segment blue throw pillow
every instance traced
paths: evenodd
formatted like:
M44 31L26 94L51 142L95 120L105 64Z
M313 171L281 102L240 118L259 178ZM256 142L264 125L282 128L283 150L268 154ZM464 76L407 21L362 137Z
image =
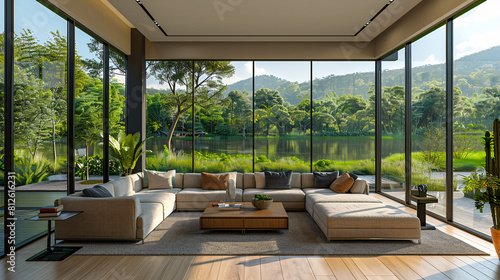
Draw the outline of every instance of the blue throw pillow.
M288 170L290 171L280 172L276 172L266 171L264 172L265 176L265 188L270 189L291 189L291 184L292 170Z
M97 185L92 188L87 188L82 191L84 196L87 197L112 197L112 194L104 187L100 185Z

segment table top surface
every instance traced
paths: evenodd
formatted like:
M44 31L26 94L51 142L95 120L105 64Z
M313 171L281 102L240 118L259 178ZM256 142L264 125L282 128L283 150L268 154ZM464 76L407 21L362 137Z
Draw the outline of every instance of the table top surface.
M425 197L421 197L410 195L411 200L416 201L418 203L437 203L438 201L438 200L435 196L429 195L428 195Z
M63 211L59 216L45 217L39 217L38 215L25 220L30 221L63 221L75 216L83 212L84 211L77 211L73 212L69 211Z
M266 209L260 210L256 208L249 202L237 202L234 204L242 204L241 210L225 210L219 211L218 207L213 207L212 205L213 203L217 204L216 202L212 202L205 210L201 216L201 218L244 218L289 218L281 202L273 202L270 207Z

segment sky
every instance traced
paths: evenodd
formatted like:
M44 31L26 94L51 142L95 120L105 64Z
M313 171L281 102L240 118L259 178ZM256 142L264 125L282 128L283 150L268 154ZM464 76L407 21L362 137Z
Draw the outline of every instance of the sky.
M456 59L483 50L500 45L500 17L497 13L500 9L500 0L489 0L454 20L454 54ZM36 35L39 41L42 42L50 38L50 31L57 30L66 35L66 21L34 0L15 1L15 31L19 32L23 29L31 29ZM443 26L416 41L412 45L412 63L414 67L433 64L440 64L445 62L445 27ZM294 82L308 82L310 78L310 62L287 62L255 61L255 75L273 75ZM313 79L321 78L331 75L341 75L358 72L368 72L374 70L374 62L313 62ZM252 61L231 62L235 67L235 75L223 81L229 84L252 77ZM77 52L84 58L96 58L88 50L86 44L90 41L90 37L81 31L77 31L76 36ZM404 52L400 52L399 61L391 62L383 62L383 69L395 69L404 67ZM148 78L148 87L159 88L167 88L153 78ZM0 5L0 19L3 23L3 5ZM124 77L116 77L120 80L124 81Z

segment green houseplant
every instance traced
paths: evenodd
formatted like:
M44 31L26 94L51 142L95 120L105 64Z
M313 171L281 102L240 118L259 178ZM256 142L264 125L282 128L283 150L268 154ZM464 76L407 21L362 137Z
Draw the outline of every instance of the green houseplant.
M490 230L495 249L498 255L500 255L500 165L497 161L500 157L500 121L495 118L493 135L487 130L483 139L486 155L485 168L479 168L469 176L464 179L465 188L464 189L465 192L475 192L474 201L475 199L475 206L482 214L485 204L489 204L493 221L493 225Z
M145 153L152 151L147 150L143 151L144 144L148 138L141 141L140 138L140 133L130 134L126 135L122 130L118 135L118 139L113 138L115 137L110 136L110 146L112 150L112 156L116 158L120 163L122 170L122 176L126 176L131 174L139 158Z

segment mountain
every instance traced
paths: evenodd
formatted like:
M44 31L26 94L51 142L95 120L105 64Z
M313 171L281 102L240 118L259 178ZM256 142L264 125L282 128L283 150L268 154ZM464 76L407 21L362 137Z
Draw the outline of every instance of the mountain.
M464 96L471 97L475 94L481 94L485 88L500 85L500 45L489 49L465 56L454 61L454 86L460 88ZM368 92L373 88L375 77L373 72L364 72L344 75L332 75L313 80L313 99L323 99L327 93L334 92L339 96L346 94L361 94L364 98L368 98ZM300 101L299 95L308 95L310 90L310 82L299 83L290 81L271 75L260 75L255 77L255 90L266 88L278 90L285 101L296 106ZM445 87L445 64L432 64L412 68L412 85L414 89L426 90L433 86ZM404 69L384 70L384 63L382 63L382 87L392 87L396 85L404 85L405 79ZM252 77L229 85L224 93L225 96L232 90L252 92ZM165 91L148 88L146 93L151 94Z

